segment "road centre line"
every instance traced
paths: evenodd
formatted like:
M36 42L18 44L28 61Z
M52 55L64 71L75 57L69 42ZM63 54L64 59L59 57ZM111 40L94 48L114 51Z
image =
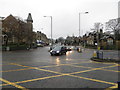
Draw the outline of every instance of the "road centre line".
M28 90L30 89L26 89L26 88L16 84L16 83L11 82L6 80L2 78L0 78L0 80L8 84L13 86L22 90Z

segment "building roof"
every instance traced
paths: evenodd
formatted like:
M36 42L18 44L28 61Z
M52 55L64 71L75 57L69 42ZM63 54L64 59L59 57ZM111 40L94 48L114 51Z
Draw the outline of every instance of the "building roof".
M32 22L33 22L33 20L30 12L28 15L27 21Z

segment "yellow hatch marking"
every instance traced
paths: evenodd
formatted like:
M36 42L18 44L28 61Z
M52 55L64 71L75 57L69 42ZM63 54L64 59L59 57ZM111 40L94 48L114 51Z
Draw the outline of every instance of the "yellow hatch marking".
M2 78L0 78L0 80L8 84L18 88L22 90L28 90L30 89L26 89L26 88L16 84L12 82L6 80Z

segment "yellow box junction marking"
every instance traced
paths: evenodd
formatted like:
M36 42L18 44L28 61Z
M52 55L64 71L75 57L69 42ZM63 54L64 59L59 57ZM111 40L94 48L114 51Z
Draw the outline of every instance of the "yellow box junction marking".
M112 67L114 67L118 65L114 65L100 68L94 68L81 66L77 66L77 67L90 68L92 68L90 70L86 70L78 72L70 73L66 74L62 73L49 70L43 69L41 69L37 67L32 67L18 64L14 63L10 63L13 65L15 65L23 67L30 67L26 69L34 69L43 71L50 72L58 74L59 74L61 75L57 75L46 77L40 78L28 80L16 82L13 83L15 84L22 83L29 82L33 81L46 79L51 78L63 76L66 76L64 75L75 77L84 79L93 81L98 82L105 83L109 84L116 85L116 83L113 83L100 80L94 79L83 77L72 75L70 74L73 74L85 72L96 70L107 68ZM61 66L64 65L69 65L74 66L76 65L68 64L61 64ZM3 84L2 86L8 85L11 83L6 83L8 84ZM75 63L73 64L77 64L79 63ZM43 67L45 67L44 65ZM47 66L46 65L46 67L47 67ZM22 69L21 68L21 70L22 70ZM0 86L1 86L1 85L0 84Z
M18 65L16 66L27 67L24 69L18 69L12 70L0 71L1 72L8 72L19 71L31 69L34 67L31 68L30 66L26 66L14 63L10 63L6 65ZM56 65L44 66L39 66L39 68L51 67L55 67L65 65L72 65L70 64L59 64L61 65ZM74 64L79 64L77 63L71 63ZM81 62L84 63L88 63L86 62ZM83 67L82 65L81 67ZM87 67L86 66L86 68L87 68Z
M116 83L109 82L100 80L89 78L78 76L74 75L70 75L69 73L69 76L80 78L87 80L91 80L92 81L104 83L114 85L116 85Z
M118 84L115 85L105 89L106 90L111 90L117 88L118 88Z
M95 79L83 77L72 75L70 74L75 74L79 72L66 74L62 73L49 70L42 69L35 67L31 67L31 69L34 69L43 71L50 72L58 74L59 74L61 75L57 75L46 77L35 79L28 80L17 82L14 83L18 83L31 82L32 81L45 79L50 78L61 76L65 76L64 75L75 77L84 79L93 81L98 82L109 84L116 85L116 83L109 82ZM96 68L89 70L85 71L87 70L81 71L79 73L82 72L89 72L87 71L102 69L100 68ZM113 67L117 65L111 65L113 66L101 67L104 68ZM25 67L24 65L15 64L13 65L17 65Z
M51 76L40 78L39 78L28 80L23 81L15 82L16 84L29 82L40 80L48 79L51 78L63 76L64 75L54 75L56 76Z
M0 71L1 72L8 72L19 71L31 69L32 68L25 68L23 69L18 69L12 70Z
M24 69L8 70L7 71L0 71L0 72L12 72L12 71L21 71L21 70L33 69L30 66L24 66L24 65L16 64L16 63L10 63L10 65L17 65L17 66L21 66L21 67L28 67ZM76 66L76 65L73 65L73 64L78 64L78 63L72 63L72 64L60 64L59 66L68 65L68 66L73 66L73 67L91 68L91 69L96 69L92 67L85 67L85 66ZM57 67L58 65L50 65L50 66L39 66L39 68L45 68L45 67ZM115 71L115 70L108 70L108 69L103 69L101 68L101 70L104 70L104 71L113 71L113 72L120 72L120 71ZM87 63L87 62L82 62L82 63ZM118 66L118 64L115 64L116 66ZM108 68L110 68L108 67ZM80 63L79 63L80 64ZM111 66L110 66L111 67Z
M13 86L22 90L28 90L30 89L26 89L26 88L16 84L16 83L11 82L6 80L2 78L0 78L0 80L8 84Z

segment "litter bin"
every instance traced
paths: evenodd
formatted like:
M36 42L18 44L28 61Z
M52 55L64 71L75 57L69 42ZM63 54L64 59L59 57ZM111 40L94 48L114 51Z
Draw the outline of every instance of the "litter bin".
M97 53L97 57L99 60L99 51L95 52Z
M99 51L99 59L103 59L103 52L101 51Z
M103 52L101 51L97 51L97 58L99 59L103 59Z

